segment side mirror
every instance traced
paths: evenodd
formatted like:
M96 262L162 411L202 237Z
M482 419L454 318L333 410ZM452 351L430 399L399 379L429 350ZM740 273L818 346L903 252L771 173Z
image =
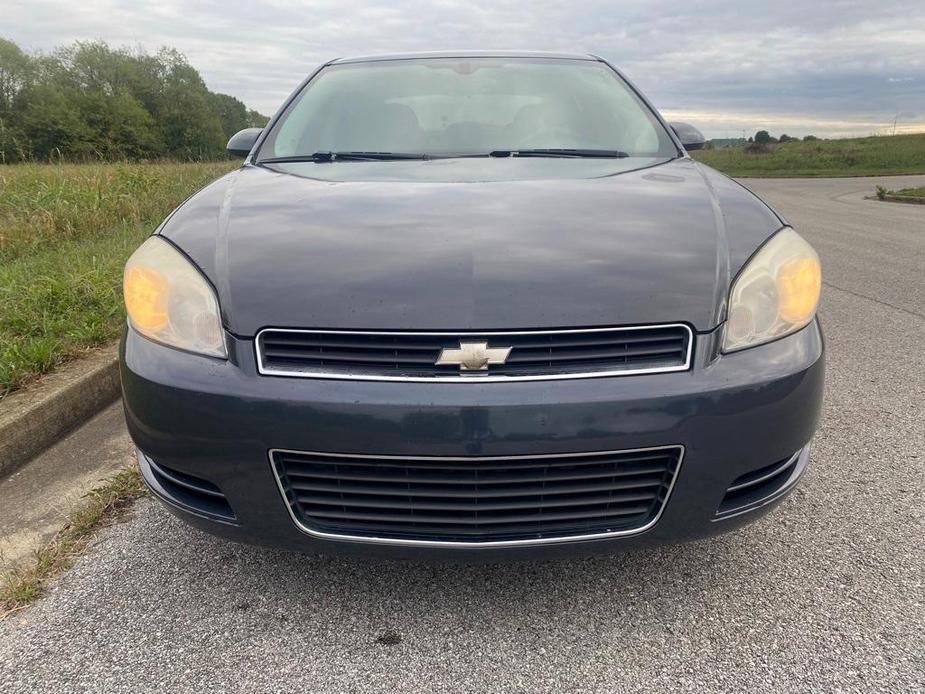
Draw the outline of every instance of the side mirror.
M681 122L673 122L669 124L686 150L699 150L704 148L706 140L703 134L696 128L689 124Z
M237 156L246 157L250 152L262 132L263 128L247 128L238 132L230 138L226 146L226 150L231 154Z

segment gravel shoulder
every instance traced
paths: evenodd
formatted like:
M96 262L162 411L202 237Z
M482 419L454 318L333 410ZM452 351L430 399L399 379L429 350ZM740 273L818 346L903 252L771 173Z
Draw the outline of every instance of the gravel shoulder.
M101 533L93 549L36 604L0 623L0 692L372 692L715 692L925 692L925 506L922 492L925 479L925 208L863 200L881 179L751 180L746 183L780 209L820 250L826 277L821 317L829 348L825 410L807 474L798 489L772 514L737 533L700 542L572 562L466 566L372 562L306 556L226 543L188 528L150 500L140 502L127 520Z

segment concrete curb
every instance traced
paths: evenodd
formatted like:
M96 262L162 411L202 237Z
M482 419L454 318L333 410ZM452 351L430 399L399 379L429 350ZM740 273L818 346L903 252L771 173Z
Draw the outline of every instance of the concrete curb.
M73 362L42 378L39 382L0 401L0 477L5 476L40 453L82 422L94 415L119 396L120 385L116 344L93 352L86 357Z
M925 204L925 198L919 197L907 196L891 195L887 194L882 200L890 202L896 202L910 204Z

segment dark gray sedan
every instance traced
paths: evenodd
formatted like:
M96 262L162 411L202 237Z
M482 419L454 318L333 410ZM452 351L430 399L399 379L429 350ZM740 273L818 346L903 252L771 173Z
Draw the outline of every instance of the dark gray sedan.
M614 550L642 543L676 541L728 530L759 516L795 486L806 467L823 391L823 341L815 315L822 281L817 254L778 214L745 188L686 155L704 139L693 127L668 123L614 67L594 56L491 52L403 55L334 60L306 78L265 129L241 131L228 148L246 157L243 166L207 186L181 205L131 257L124 272L128 323L120 354L126 416L145 481L170 509L195 525L234 539L307 550L491 558Z

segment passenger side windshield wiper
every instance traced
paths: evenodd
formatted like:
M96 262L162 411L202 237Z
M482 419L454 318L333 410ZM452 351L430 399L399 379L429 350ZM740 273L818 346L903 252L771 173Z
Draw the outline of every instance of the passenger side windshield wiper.
M295 163L306 162L325 163L337 161L379 161L402 160L425 160L431 158L427 155L419 153L368 152L357 151L321 151L308 155L302 155L267 158L258 160L257 164L278 163Z
M540 149L496 150L491 152L489 156L494 157L552 157L575 158L624 158L629 157L628 153L616 150L581 149L548 148Z

